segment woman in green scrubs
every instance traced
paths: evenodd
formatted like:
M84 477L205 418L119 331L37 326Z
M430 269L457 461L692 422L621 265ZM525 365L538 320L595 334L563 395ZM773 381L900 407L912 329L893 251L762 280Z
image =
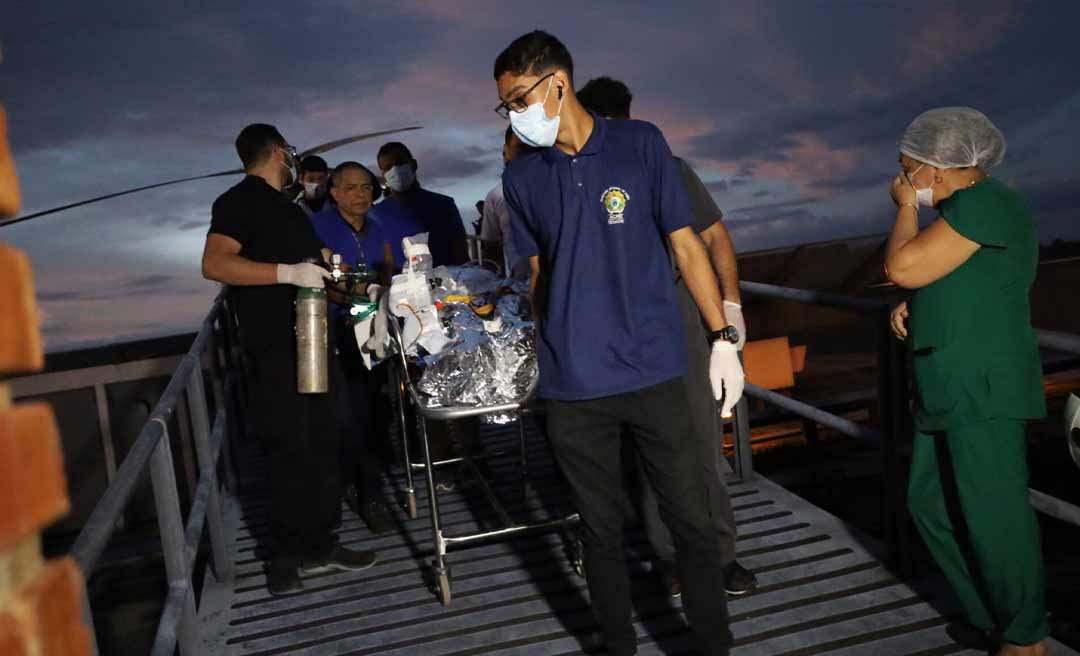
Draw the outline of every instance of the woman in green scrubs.
M987 649L1003 643L998 654L1047 654L1045 639L1049 632L1044 609L1044 576L1038 523L1028 499L1024 436L1026 420L1045 416L1042 374L1036 339L1031 325L1028 294L1036 272L1038 248L1034 223L1020 195L986 172L1001 161L1005 150L1004 137L984 115L971 108L932 109L912 121L899 145L902 170L890 189L898 210L886 253L886 274L896 285L915 290L910 306L902 303L893 313L893 329L912 349L917 396L916 423L908 502L918 530L959 599L967 621L952 623L949 634L967 646ZM965 525L958 531L946 509L946 495L957 499ZM936 219L920 231L918 216L921 207L936 212ZM966 553L958 536L965 534L971 550Z

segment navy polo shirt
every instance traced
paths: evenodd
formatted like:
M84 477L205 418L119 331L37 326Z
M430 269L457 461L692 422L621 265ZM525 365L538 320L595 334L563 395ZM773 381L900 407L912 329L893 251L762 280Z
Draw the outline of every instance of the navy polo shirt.
M368 214L365 219L361 230L357 231L339 212L337 207L328 203L325 208L310 219L318 236L331 252L341 254L343 262L354 268L359 262L363 262L369 270L373 270L377 274L382 271L385 265L385 256L384 245L389 241L382 226ZM335 313L342 314L346 310L332 303Z
M391 243L395 270L401 270L405 262L402 238L428 232L428 244L435 266L464 264L455 258L455 246L458 241L464 241L466 234L460 213L453 198L419 188L404 194L401 200L388 197L373 207L369 215L379 221Z
M579 154L570 156L553 147L515 159L504 172L503 183L513 236L521 257L539 256L549 287L537 342L540 375L539 396L559 400L586 400L642 389L687 373L687 355L683 325L676 301L674 281L666 248L667 235L691 224L693 217L679 169L660 130L649 123L631 120L610 121L594 116L595 128Z

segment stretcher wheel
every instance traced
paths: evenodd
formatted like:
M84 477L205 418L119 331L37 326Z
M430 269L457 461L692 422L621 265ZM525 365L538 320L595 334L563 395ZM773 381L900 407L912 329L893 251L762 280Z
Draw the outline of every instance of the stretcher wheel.
M450 606L452 597L449 573L445 571L441 572L436 571L436 592L442 605Z
M409 492L407 495L407 511L409 519L416 519L418 515L417 508L417 504L415 492Z

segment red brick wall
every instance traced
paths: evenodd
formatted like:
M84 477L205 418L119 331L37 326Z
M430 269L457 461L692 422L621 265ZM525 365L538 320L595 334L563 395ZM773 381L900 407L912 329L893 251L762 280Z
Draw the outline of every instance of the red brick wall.
M81 656L90 652L89 633L81 619L81 601L84 582L82 573L71 558L45 561L41 557L40 531L66 513L69 507L59 435L50 406L41 402L12 405L9 389L0 382L0 656ZM0 244L0 374L24 373L41 369L43 354L29 264L24 254Z

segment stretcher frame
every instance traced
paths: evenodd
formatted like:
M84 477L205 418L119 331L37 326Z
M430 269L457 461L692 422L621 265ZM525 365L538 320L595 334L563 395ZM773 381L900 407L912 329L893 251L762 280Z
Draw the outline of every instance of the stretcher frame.
M432 462L427 427L427 421L446 421L490 414L511 414L518 427L520 453L519 458L522 485L528 484L528 464L526 438L523 417L535 391L535 383L521 398L509 403L484 406L462 406L426 407L421 402L408 368L408 361L397 317L389 314L388 321L393 354L391 384L397 397L397 417L406 483L406 509L411 520L418 517L413 471L423 471L426 481L435 558L432 562L434 577L434 591L442 604L448 607L452 599L450 567L447 562L447 552L452 547L498 538L509 538L524 534L572 529L581 519L576 511L563 517L532 523L517 523L510 515L477 465L476 459L468 454ZM434 472L434 468L465 463L497 517L502 527L491 530L450 536L445 534L441 526ZM410 454L409 429L405 408L406 402L411 402L416 410L420 431L418 442L421 446L423 462L414 462ZM584 567L580 542L576 538L571 540L569 549L571 563L577 574L584 576ZM502 455L500 450L483 457Z

